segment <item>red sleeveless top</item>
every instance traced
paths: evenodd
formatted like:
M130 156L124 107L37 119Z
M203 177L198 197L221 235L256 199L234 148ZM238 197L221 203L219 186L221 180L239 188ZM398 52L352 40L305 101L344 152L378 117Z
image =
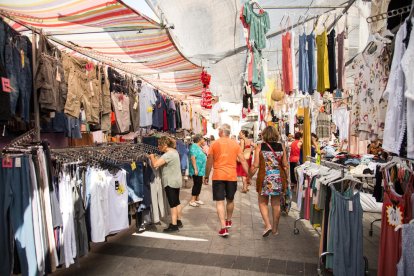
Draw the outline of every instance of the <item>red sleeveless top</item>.
M300 148L298 146L299 140L295 140L291 145L289 161L292 162L299 162L300 156Z

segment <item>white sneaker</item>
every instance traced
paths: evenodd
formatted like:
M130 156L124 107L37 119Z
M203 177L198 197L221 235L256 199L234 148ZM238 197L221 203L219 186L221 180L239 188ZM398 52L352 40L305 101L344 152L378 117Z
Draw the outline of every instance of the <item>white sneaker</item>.
M193 207L199 207L199 205L195 202L189 202L189 205Z
M204 205L204 202L200 200L194 202L199 205Z

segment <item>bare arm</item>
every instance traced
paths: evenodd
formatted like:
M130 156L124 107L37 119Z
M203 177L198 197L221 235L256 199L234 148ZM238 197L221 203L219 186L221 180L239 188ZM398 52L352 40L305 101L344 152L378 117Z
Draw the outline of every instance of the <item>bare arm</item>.
M209 154L207 158L206 168L205 183L207 184L209 179L210 173L213 166L213 162L214 160L213 155Z
M254 161L250 169L249 174L250 177L254 177L253 176L256 172L259 167L260 159L260 148L258 145L255 149L254 154Z
M240 142L240 147L242 150L243 151L245 147L245 142L243 138Z
M157 168L162 166L167 163L165 161L165 160L161 158L155 158L154 154L150 154L149 156L151 163L154 168Z
M286 150L284 145L283 147L283 152L282 161L282 165L285 171L287 172L288 166L287 155Z
M195 156L191 156L191 160L194 170L194 174L197 175L198 175L198 168L197 168Z
M243 153L242 152L237 155L238 159L242 166L244 171L245 171L246 174L249 174L249 169L248 164L244 157Z

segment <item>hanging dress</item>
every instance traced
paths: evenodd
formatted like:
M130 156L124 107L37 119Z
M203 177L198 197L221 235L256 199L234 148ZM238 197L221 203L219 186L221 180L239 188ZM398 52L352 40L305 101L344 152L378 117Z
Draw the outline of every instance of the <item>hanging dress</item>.
M292 33L288 32L286 34L282 35L282 62L283 84L283 91L287 94L291 94L293 90L293 84L292 59L291 54L292 56L291 45L291 34Z
M329 77L329 67L327 41L327 34L326 30L316 37L317 51L317 91L323 94L326 90L330 88Z
M307 52L308 56L309 78L309 85L308 90L309 88L309 94L313 94L316 89L316 85L317 81L316 77L315 50L316 44L315 40L315 36L312 31L312 33L311 34L306 36L307 47L308 51Z
M299 71L299 90L303 92L303 93L308 92L309 92L309 73L308 56L308 52L306 44L307 42L307 37L305 33L304 34L299 36L299 65L298 63Z

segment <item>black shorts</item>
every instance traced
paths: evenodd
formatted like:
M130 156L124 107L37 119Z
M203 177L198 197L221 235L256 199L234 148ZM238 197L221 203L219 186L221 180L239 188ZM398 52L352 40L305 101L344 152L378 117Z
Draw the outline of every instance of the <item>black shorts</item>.
M166 194L168 202L170 206L170 208L173 208L179 205L180 205L179 192L180 194L180 188L173 188L169 186L166 186L165 189Z
M235 194L237 190L237 181L229 181L213 180L212 184L213 196L213 200L216 201L220 201L225 199L229 200L233 200Z

